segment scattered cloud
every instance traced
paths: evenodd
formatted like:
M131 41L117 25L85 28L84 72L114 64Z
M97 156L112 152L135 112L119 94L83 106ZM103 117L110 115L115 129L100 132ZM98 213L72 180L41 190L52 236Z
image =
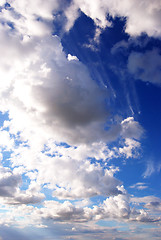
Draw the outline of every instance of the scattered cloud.
M68 12L74 9L74 14L68 15L67 16L68 21L67 26L73 26L73 22L78 16L78 11L79 9L83 12L88 16L93 19L96 25L102 28L110 27L112 23L107 18L108 13L111 17L121 17L126 18L126 24L125 31L129 34L133 36L139 35L145 31L149 36L160 37L161 35L160 27L161 13L160 15L161 9L161 5L159 0L152 1L153 3L149 0L140 0L142 1L136 0L131 1L125 0L121 2L117 0L112 1L98 0L93 3L85 0L73 0L71 7L69 6ZM72 17L75 16L75 19Z
M67 228L63 230L65 235L70 225L70 232L62 239L81 239L79 233L84 231L96 233L95 237L105 239L104 228L98 227L95 223L99 224L101 220L114 220L132 223L135 222L152 223L161 221L153 212L161 209L160 199L152 196L140 198L130 198L117 174L121 168L111 163L111 159L122 158L137 158L141 145L141 141L145 131L137 120L122 113L116 117L112 107L110 89L101 82L96 82L87 66L79 60L75 53L70 53L65 50L60 38L55 34L56 28L55 23L58 15L62 14L65 19L62 29L69 32L80 15L81 11L94 21L95 34L90 44L98 45L100 33L108 27L112 28L112 22L111 18L122 17L126 20L125 31L133 37L144 32L150 36L161 37L160 24L160 18L161 6L160 1L156 0L152 3L148 0L118 1L105 1L98 0L91 2L84 0L62 1L54 0L17 1L8 0L0 2L0 50L1 54L0 63L0 96L1 100L0 112L9 116L1 123L0 137L0 229L10 226L16 229L30 226L45 229L60 223ZM160 85L160 50L156 48L143 52L131 52L128 59L128 70L136 79ZM148 162L146 170L143 175L145 179L161 169L160 164L156 167L153 162ZM148 188L145 183L139 182L129 187L141 190ZM111 51L115 52L120 46L127 47L126 42L122 41L114 46ZM114 232L120 233L116 228L110 229L110 240ZM24 238L17 231L13 238ZM83 227L83 223L89 224L90 228ZM2 240L7 239L5 234L2 234ZM136 203L139 207L135 208Z
M130 55L128 61L128 69L131 74L133 74L135 79L138 80L138 79L143 81L152 83L160 86L161 82L161 70L160 65L161 59L160 50L156 48L154 48L154 49L146 51L145 53L133 52Z
M21 191L20 188L22 184L22 180L21 175L17 174L15 174L8 168L0 167L0 194L1 202L8 204L32 204L36 203L41 202L44 197L44 195L38 192L36 192L40 190L40 188L36 187L36 185L37 184L31 183L28 189L26 190Z
M156 172L160 172L161 168L161 164L159 163L154 163L154 161L147 161L147 164L145 172L143 174L144 179L145 178L149 177Z
M144 183L140 182L139 182L135 184L130 186L130 188L133 188L139 190L143 190L149 187Z
M147 196L143 197L135 197L131 198L131 201L134 203L140 204L144 204L144 207L148 209L157 211L161 211L161 199L157 197L153 196Z

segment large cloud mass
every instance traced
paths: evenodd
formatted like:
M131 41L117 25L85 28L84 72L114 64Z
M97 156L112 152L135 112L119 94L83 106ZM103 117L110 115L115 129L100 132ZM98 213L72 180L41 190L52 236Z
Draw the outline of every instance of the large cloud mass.
M1 83L1 95L4 104L0 107L2 111L8 111L10 108L10 117L16 120L14 126L18 125L18 129L20 126L18 120L20 112L24 117L24 122L26 118L32 125L31 121L37 122L37 126L50 126L50 130L56 135L61 136L61 140L72 142L86 141L83 135L86 135L88 141L96 141L103 134L98 134L98 132L104 133L103 124L109 114L106 109L105 100L108 96L107 90L98 86L91 78L86 68L83 64L76 60L69 61L64 54L59 38L55 36L49 38L33 39L28 42L24 42L18 34L8 27L1 26L1 52L5 52L5 57L1 61L1 77L6 81ZM5 41L10 36L9 47L5 45ZM26 125L25 121L22 128Z
M10 168L3 166L3 155L0 156L2 160L0 168L0 198L2 203L12 205L10 211L11 217L6 216L5 221L13 224L14 214L17 214L18 224L21 218L28 223L30 216L33 224L41 225L45 221L50 219L60 222L77 222L94 221L105 218L127 219L137 221L153 221L144 210L131 209L129 197L122 184L114 175L120 170L109 163L109 159L123 156L127 158L132 157L140 146L140 140L144 131L140 124L132 117L124 118L120 116L113 116L110 104L110 91L103 85L92 78L87 68L76 56L66 55L59 37L53 34L54 30L53 22L58 14L63 11L67 21L66 30L70 29L79 14L79 9L94 20L98 28L104 28L112 24L106 18L108 13L114 17L123 16L127 18L126 30L130 35L135 35L145 31L150 35L160 36L160 30L158 26L160 6L159 0L153 3L149 1L96 1L92 2L80 0L75 0L64 5L65 1L44 1L40 0L28 1L10 0L7 5L5 1L1 2L0 21L0 50L2 58L0 58L0 96L1 100L0 111L8 114L8 118L3 123L0 129L0 145L2 150L7 152ZM129 56L129 70L133 73L138 67L136 62L137 54ZM38 208L26 205L39 203L45 198L45 194L50 195L51 201L47 200ZM101 202L98 207L89 201L93 197L100 197ZM118 145L110 147L106 144L116 141ZM160 60L160 55L154 51L155 58ZM153 25L148 25L145 19L149 18ZM78 199L84 206L79 208ZM146 80L146 74L140 77ZM143 19L140 24L138 20Z

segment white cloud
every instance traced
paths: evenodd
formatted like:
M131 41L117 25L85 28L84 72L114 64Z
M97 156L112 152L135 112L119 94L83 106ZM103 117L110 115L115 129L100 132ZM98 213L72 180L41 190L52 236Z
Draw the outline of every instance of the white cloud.
M22 184L22 180L21 175L17 174L15 174L8 168L0 167L0 192L1 202L8 204L20 204L37 203L41 201L44 197L45 196L38 191L40 191L40 187L35 183L33 182L32 181L27 190L21 191L20 188Z
M93 208L83 207L74 206L71 202L67 201L60 203L56 201L45 201L43 207L34 211L33 214L35 217L50 220L48 219L53 219L53 221L64 222L78 222L97 221L103 219L118 219L122 220L122 221L127 219L131 221L150 222L154 222L159 220L160 219L156 219L151 216L144 210L143 209L137 210L135 208L131 208L129 203L129 199L128 195L126 193L116 196L107 198L103 203L99 206L94 205Z
M146 169L143 174L142 174L144 178L150 177L150 176L156 172L160 172L161 168L161 164L159 163L155 163L154 161L150 160L148 162L147 160Z
M113 219L126 222L128 220L132 222L155 222L159 221L159 217L157 219L144 210L142 209L136 209L130 206L129 201L129 197L125 191L124 194L120 194L117 196L107 198L103 203L98 206L94 205L92 208L80 206L76 206L68 201L60 202L51 200L49 201L45 201L42 206L38 208L33 206L21 205L11 206L7 208L3 206L1 209L5 210L5 214L0 212L1 219L0 224L8 224L14 226L24 226L33 225L37 227L46 227L52 222L50 221L63 223L64 222L69 224L71 223L77 228L78 225L75 225L75 223L92 222L97 222L102 219L108 220L113 220ZM135 200L133 198L133 203ZM152 207L150 205L149 209ZM121 190L123 191L123 187Z
M8 131L2 130L0 130L0 148L2 148L4 150L8 151L12 150L12 149L14 146L14 139L12 139Z
M2 0L0 4L0 6L3 6L6 2L6 0Z
M94 143L90 145L82 144L77 146L68 146L55 143L52 139L46 142L44 147L40 144L36 145L31 142L29 146L20 145L11 155L10 161L11 161L14 168L14 172L22 172L31 179L35 180L38 184L53 191L53 196L62 199L70 199L87 198L98 195L108 196L112 195L116 195L120 193L119 187L121 183L114 175L120 169L110 166L109 160L114 157L117 158L123 154L127 159L137 146L134 144L129 145L128 150L123 147L122 150L116 148L109 149L105 143Z
M152 161L148 161L146 169L144 173L143 174L144 178L146 178L150 176L155 172L154 163Z
M17 0L14 1L10 0L9 2L11 5L12 9L9 10L3 9L2 14L7 19L15 24L16 29L22 33L26 35L35 35L40 36L48 33L52 31L52 21L54 18L54 14L60 11L64 11L65 15L67 19L65 27L67 31L72 27L75 21L80 15L79 9L83 12L88 16L93 19L96 25L100 28L104 28L111 25L111 21L107 20L107 15L109 14L114 17L126 17L126 24L125 31L133 36L139 35L143 32L146 32L149 36L160 37L161 35L160 25L161 17L161 5L160 0L155 0L152 2L149 0L134 0L130 1L126 0L121 1L115 0L106 1L104 0L97 0L94 2L90 2L86 0L74 0L69 4L55 0L54 1L48 0L44 2L41 0L37 0L33 2L25 0L21 3Z
M140 204L144 204L144 207L153 211L153 210L157 211L161 211L161 199L157 197L153 196L146 196L144 197L135 197L131 198L131 200L133 203Z
M120 154L124 155L127 157L125 158L134 157L138 157L139 153L138 154L138 150L140 147L140 142L137 141L133 139L127 138L126 137L124 144L124 146L123 147L119 147L119 150Z
M144 183L140 182L139 182L135 184L130 186L130 188L138 189L139 190L143 190L149 187Z
M18 166L25 166L22 171L26 172L26 176L36 181L38 185L42 185L47 184L43 187L53 190L53 196L63 199L88 198L92 196L98 195L102 195L106 196L111 195L116 195L120 192L117 187L120 185L120 181L114 177L115 172L119 170L109 166L104 162L106 169L102 169L102 167L99 163L100 158L106 160L106 153L102 153L107 149L103 146L101 151L100 144L98 146L95 144L91 147L81 145L77 148L69 147L70 148L65 148L61 146L55 146L55 144L51 145L49 149L47 145L47 150L43 150L43 152L37 151L36 153L36 149L31 149L27 147L19 147L11 156L11 160L13 164L13 167L17 166L14 170L14 172L21 171ZM96 163L91 163L88 158L93 158L91 157L95 158ZM95 148L98 147L98 150Z
M0 192L2 203L13 205L21 205L12 209L12 214L6 221L13 222L13 215L17 216L18 224L20 221L18 216L23 216L29 224L29 215L35 225L34 220L38 220L39 225L41 218L50 218L59 221L87 221L110 217L119 218L128 218L131 211L128 202L128 197L118 179L114 175L118 169L111 166L107 161L114 156L117 157L123 154L128 158L134 149L140 146L139 141L143 132L142 127L132 117L110 125L110 107L106 101L109 96L108 89L96 83L91 77L87 68L74 56L66 55L61 44L60 39L56 36L51 36L52 29L51 24L54 18L53 13L60 7L57 1L18 1L9 1L13 8L3 9L0 13L0 19L4 22L0 26L0 50L3 57L0 61L0 76L3 80L0 84L0 94L1 100L0 111L9 113L9 119L5 121L1 131L0 146L8 150L12 150L10 161L13 171L2 167L2 177L0 181ZM101 206L85 207L79 207L67 201L61 203L54 201L45 201L45 206L39 209L24 205L38 203L43 200L44 195L41 191L41 186L52 190L53 196L62 199L81 199L96 196L103 196L108 197ZM106 8L99 8L94 4L84 2L83 11L95 20L99 27L104 27L110 23L106 20ZM107 142L116 140L119 136L124 144L121 148L115 148L111 150L106 146ZM70 7L65 13L70 20L67 25L69 29L78 15L74 13L71 20L69 14L71 10ZM27 177L26 190L21 190L22 179L20 173ZM63 146L62 142L70 143L70 146ZM14 27L8 26L8 21L12 23ZM73 6L73 11L77 11L77 6ZM137 216L142 214L137 212Z
M69 53L67 57L69 61L76 60L77 60L79 59L75 56L73 56L70 54Z
M104 125L109 117L110 106L105 105L105 100L109 97L107 89L98 85L92 80L86 67L80 61L69 61L63 51L59 38L55 36L51 37L45 33L46 37L40 37L34 33L30 33L30 38L26 41L26 33L16 26L24 17L26 22L22 24L25 27L32 16L42 16L42 18L50 18L52 9L58 9L57 2L48 1L50 5L42 4L40 0L33 3L31 2L26 9L27 2L20 3L17 1L10 3L20 15L16 18L15 14L12 19L15 25L15 29L13 29L6 24L1 25L2 38L1 39L1 49L5 57L1 61L1 70L0 75L4 80L1 89L0 94L3 99L1 107L2 111L9 111L9 117L13 120L8 123L11 132L15 134L20 131L22 139L28 139L32 132L39 132L40 137L44 136L45 140L54 136L55 140L68 142L73 144L80 143L86 143L115 140L120 133L121 129L120 124L113 125L108 131L104 131ZM8 17L8 14L13 15L13 10L3 9L1 14L3 19ZM40 4L41 6L36 13L34 8L35 4ZM124 137L124 125L122 122L122 134ZM5 45L9 38L9 44Z
M136 121L135 121L133 117L129 117L125 119L121 122L122 130L121 135L125 138L130 138L139 140L143 134L144 132L144 130L140 124Z
M102 28L109 27L111 23L107 19L107 13L115 17L119 16L120 17L127 17L125 31L133 36L139 35L143 32L146 32L149 36L160 37L161 35L160 25L161 17L161 5L160 0L156 0L152 2L149 0L131 0L133 1L124 0L120 2L119 0L113 0L107 1L103 0L98 0L91 2L84 0L74 0L72 4L71 8L75 10L74 13L75 18L79 17L76 13L79 9L95 21L96 25ZM72 26L74 21L73 14L71 18L68 13L68 26Z
M13 120L9 127L14 126L13 133L18 127L18 131L25 128L33 129L41 127L46 127L50 136L51 131L59 140L76 143L77 142L89 142L114 137L115 139L115 130L109 131L109 136L104 130L104 124L109 114L105 104L105 100L108 96L107 90L98 86L91 78L86 67L78 61L68 61L62 49L59 39L55 36L47 39L41 39L41 41L36 44L34 40L29 43L22 43L19 38L17 39L23 47L23 49L18 49L18 45L11 41L10 50L8 52L9 56L2 63L3 68L2 69L1 76L6 79L5 85L2 85L0 94L3 96L3 104L1 106L2 111L9 111L10 116ZM11 56L12 51L12 47L15 50ZM6 71L6 66L8 66L9 71ZM9 59L14 59L14 63ZM20 122L20 118L25 120ZM27 53L24 57L23 53ZM22 57L18 57L20 53ZM23 56L23 62L21 59ZM3 47L5 50L5 45Z
M130 209L128 195L126 194L122 194L114 197L110 197L105 200L103 204L103 210L104 217L123 218L129 218L131 210Z
M22 34L23 34L23 37L28 36L32 37L33 36L43 36L47 34L51 33L52 29L53 14L54 12L55 11L59 9L59 3L57 0L51 1L52 0L45 1L45 2L41 0L31 1L23 0L25 1L21 2L17 0L13 1L14 0L9 0L10 7L6 8L3 8L1 13L0 16L1 20L5 22L5 23L10 22L14 25L14 28Z

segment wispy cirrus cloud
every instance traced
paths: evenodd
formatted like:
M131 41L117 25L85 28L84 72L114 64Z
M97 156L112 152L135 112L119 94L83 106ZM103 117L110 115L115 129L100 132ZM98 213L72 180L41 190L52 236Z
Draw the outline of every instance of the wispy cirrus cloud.
M131 185L130 188L138 189L139 190L143 190L149 187L144 183L142 182L138 182L138 183Z
M161 168L161 164L160 163L156 163L153 161L148 161L147 164L146 169L143 174L144 179L145 178L149 177L156 172L160 172Z

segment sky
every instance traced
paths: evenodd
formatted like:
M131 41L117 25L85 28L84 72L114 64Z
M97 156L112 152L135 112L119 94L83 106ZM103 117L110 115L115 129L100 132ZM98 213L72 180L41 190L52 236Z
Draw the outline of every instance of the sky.
M67 239L76 240L95 240L105 239L123 240L160 239L161 231L161 109L161 0L95 0L91 1L85 0L1 0L0 5L0 135L0 240L63 240Z

